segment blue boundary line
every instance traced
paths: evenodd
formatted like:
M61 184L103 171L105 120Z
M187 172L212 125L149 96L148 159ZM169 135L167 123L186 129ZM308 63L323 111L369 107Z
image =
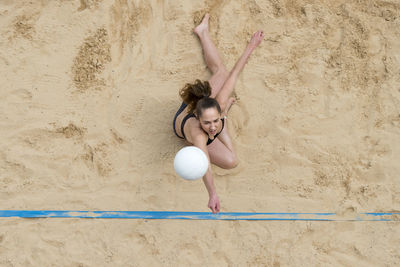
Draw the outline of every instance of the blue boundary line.
M103 219L167 219L190 220L240 220L263 221L400 221L400 212L383 212L375 213L371 212L348 215L339 215L335 213L262 213L240 212L222 212L218 214L214 214L207 212L162 211L79 211L57 210L0 210L0 217L33 218L80 218Z

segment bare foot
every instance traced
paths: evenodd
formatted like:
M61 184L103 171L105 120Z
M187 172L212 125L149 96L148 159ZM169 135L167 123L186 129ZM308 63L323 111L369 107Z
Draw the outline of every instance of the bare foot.
M194 32L198 35L202 34L204 31L208 31L208 26L209 26L208 24L210 15L207 13L206 13L203 18L201 23L196 27L195 26Z

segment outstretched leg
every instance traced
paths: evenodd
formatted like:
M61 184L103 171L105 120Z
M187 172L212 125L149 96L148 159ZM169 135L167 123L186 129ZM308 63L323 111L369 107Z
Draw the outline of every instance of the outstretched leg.
M218 72L222 69L226 69L213 42L212 41L209 32L209 19L210 15L206 13L202 21L194 30L200 40L203 49L204 57L206 63L212 74L216 74Z
M229 74L226 68L221 59L217 49L211 39L209 32L209 26L208 24L210 15L206 13L202 21L194 30L200 40L203 50L204 58L208 68L209 68L212 73L212 77L209 80L210 86L211 84L212 92L211 97L215 97L219 91L222 87Z

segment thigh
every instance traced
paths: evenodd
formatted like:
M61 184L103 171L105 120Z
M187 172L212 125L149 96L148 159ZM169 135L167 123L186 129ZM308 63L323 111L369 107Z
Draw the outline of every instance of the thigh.
M229 72L224 68L222 69L221 69L217 72L213 74L209 80L210 85L212 90L211 97L214 98L216 97L218 93L221 89L229 75Z
M234 168L237 164L236 154L229 149L217 138L217 139L213 141L210 145L207 146L210 159L211 163L216 165L221 168L228 169Z

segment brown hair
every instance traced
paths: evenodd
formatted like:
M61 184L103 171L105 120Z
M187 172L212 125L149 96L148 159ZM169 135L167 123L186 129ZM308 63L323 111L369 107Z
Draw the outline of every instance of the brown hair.
M179 93L184 103L188 104L188 112L191 113L196 109L197 102L201 99L205 97L209 97L211 94L211 88L208 81L203 82L197 79L194 84L187 84L181 89Z
M221 114L221 110L220 106L218 102L215 98L205 97L204 97L197 102L196 108L196 112L198 117L201 117L203 109L213 108L216 108L219 114Z

